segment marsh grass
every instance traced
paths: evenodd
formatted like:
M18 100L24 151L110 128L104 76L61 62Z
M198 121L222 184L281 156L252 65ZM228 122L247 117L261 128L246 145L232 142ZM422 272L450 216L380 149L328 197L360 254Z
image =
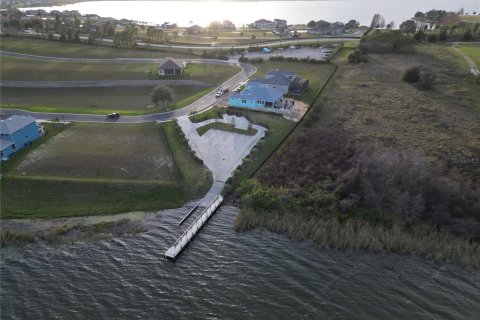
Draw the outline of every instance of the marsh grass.
M119 236L125 234L136 234L148 231L140 222L127 219L122 219L117 221L100 222L95 224L85 225L78 224L73 226L65 225L56 226L45 230L32 230L28 228L20 229L19 228L5 227L0 230L0 247L2 248L10 246L21 247L40 241L46 242L50 244L59 244L82 240L88 240L101 239L113 236Z
M374 224L358 219L350 219L342 222L334 217L322 218L312 215L305 215L280 212L255 212L249 209L242 209L235 222L234 227L237 232L243 232L260 227L272 232L284 233L290 238L296 240L311 240L316 245L323 248L345 249L355 252L366 250L374 252L393 252L403 254L416 254L438 262L453 262L469 268L478 269L480 265L480 244L470 242L455 236L443 229L439 229L427 224L410 225L406 224L399 219L395 219L391 227L378 224Z

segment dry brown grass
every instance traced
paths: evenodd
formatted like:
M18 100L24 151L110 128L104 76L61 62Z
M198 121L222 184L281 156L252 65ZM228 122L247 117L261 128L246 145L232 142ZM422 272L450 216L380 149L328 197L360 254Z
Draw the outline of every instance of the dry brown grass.
M341 67L334 85L330 87L327 101L324 105L319 126L338 126L348 131L359 141L368 140L380 147L391 147L404 150L411 149L423 151L434 162L462 157L467 158L479 157L480 147L480 119L478 107L480 103L475 95L475 89L464 65L456 65L456 58L450 48L440 45L436 46L421 46L416 49L420 54L410 55L391 54L387 55L369 55L369 63L352 66L345 64ZM438 77L432 91L422 91L411 85L401 81L402 73L408 66L419 65L433 72ZM478 172L480 168L469 168ZM450 59L449 63L444 59Z

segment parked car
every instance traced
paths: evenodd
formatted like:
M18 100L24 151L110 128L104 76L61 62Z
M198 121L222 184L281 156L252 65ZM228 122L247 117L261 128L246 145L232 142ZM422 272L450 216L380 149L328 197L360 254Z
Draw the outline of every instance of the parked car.
M215 98L216 96L217 98L222 96L223 94L223 90L221 90L217 91L217 93L215 94Z
M118 119L120 116L120 114L116 112L114 113L107 114L107 118L112 119Z
M229 88L224 88L223 90L223 94L225 94L231 91L230 90Z

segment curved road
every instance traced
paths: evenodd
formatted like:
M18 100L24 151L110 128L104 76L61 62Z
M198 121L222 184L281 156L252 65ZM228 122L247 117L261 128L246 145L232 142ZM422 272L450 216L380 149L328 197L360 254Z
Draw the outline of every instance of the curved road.
M249 64L225 61L221 60L195 59L188 62L197 63L226 64L238 66L243 70L229 79L221 85L191 104L181 109L169 111L169 112L135 116L121 116L118 120L107 119L105 115L78 114L64 113L31 112L26 110L2 108L2 114L17 115L29 115L38 120L50 120L57 117L63 121L74 122L94 122L117 123L131 123L154 122L160 122L169 121L177 117L187 115L193 111L199 112L209 108L218 100L215 96L216 91L223 87L234 88L244 81L249 77L256 72L256 68ZM42 61L57 61L64 58L33 56L42 59L50 59ZM97 59L80 59L72 61L84 60L99 60ZM156 60L154 59L143 59L142 63L148 60ZM30 55L17 54L24 56L32 56ZM100 59L103 60L110 60L108 59ZM119 60L117 59L109 59L112 60Z

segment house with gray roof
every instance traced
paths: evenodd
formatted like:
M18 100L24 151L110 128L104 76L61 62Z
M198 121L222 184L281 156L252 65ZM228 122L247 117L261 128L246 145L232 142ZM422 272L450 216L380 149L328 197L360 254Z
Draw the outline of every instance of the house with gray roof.
M276 69L265 74L264 79L255 79L248 82L247 85L255 85L259 84L271 87L280 90L285 94L294 95L300 95L304 93L309 87L309 80L300 78L292 71Z
M42 127L38 126L33 117L29 116L20 116L14 115L4 120L0 120L0 137L1 157L2 161L8 159L13 153L17 152L26 146L31 144L32 142L40 137L42 132Z
M158 69L158 75L162 76L181 75L182 75L186 66L186 62L183 60L179 59L167 58L166 58L159 64Z
M282 102L283 96L283 92L277 89L268 86L258 85L253 85L239 93L235 93L230 95L228 103L230 107L257 108L275 108Z

